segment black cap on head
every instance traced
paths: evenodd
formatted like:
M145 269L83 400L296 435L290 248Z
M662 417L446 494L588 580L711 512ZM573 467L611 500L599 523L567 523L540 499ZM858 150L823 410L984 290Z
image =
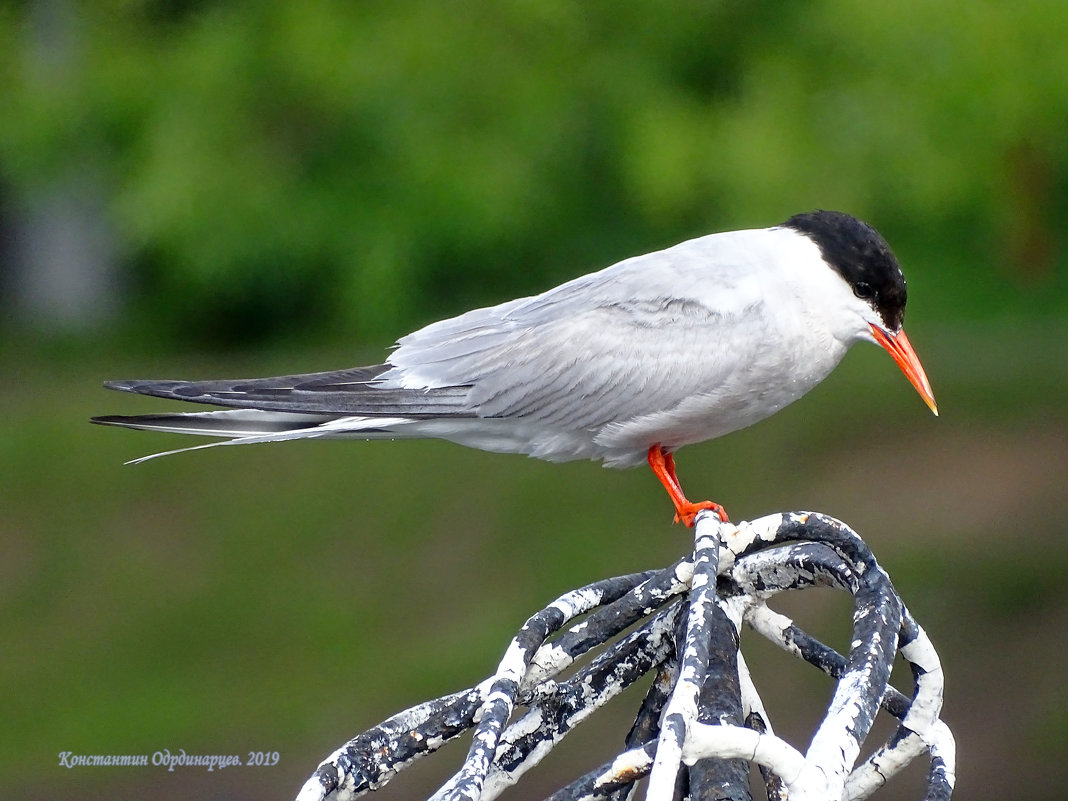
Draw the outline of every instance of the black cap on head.
M846 213L820 210L796 215L782 224L807 236L819 247L825 261L843 277L859 298L866 300L881 317L888 330L895 332L901 329L906 301L906 284L898 262L885 240L873 227Z

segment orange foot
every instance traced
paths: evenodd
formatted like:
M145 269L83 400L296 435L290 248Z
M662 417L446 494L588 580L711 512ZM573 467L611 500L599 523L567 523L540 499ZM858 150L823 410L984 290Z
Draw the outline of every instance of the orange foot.
M693 527L698 513L704 510L712 510L719 518L724 523L729 521L728 516L723 506L715 502L710 501L692 502L687 501L681 506L676 506L677 510L674 519L675 524L680 522L689 527Z
M689 527L693 527L697 515L700 511L709 510L715 512L722 522L728 522L728 517L724 508L719 504L711 501L691 502L685 497L676 474L674 459L672 454L665 451L659 443L649 448L648 455L648 462L654 473L667 491L676 509L674 522L680 522Z

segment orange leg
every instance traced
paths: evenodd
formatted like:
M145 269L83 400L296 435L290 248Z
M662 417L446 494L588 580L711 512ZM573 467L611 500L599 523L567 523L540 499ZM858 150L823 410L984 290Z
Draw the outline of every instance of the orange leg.
M681 522L688 527L692 527L698 511L707 510L714 511L723 523L728 521L727 514L721 505L711 501L691 502L684 495L676 473L673 455L664 451L660 444L650 447L648 454L648 462L654 473L667 491L676 509L675 522Z

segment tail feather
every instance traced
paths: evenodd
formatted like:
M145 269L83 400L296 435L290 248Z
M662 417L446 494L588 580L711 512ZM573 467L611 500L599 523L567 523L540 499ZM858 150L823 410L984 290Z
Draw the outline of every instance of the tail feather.
M103 416L91 418L92 423L144 430L223 437L220 441L155 453L127 462L133 464L172 454L224 445L252 444L300 439L335 438L346 437L373 439L398 436L398 432L391 430L389 426L410 423L406 418L362 417L268 412L259 410L238 409L221 411L123 416Z
M476 416L467 404L468 386L421 389L397 387L377 380L390 366L385 364L334 371L256 379L193 381L167 380L127 380L106 382L106 388L158 397L228 407L215 411L92 417L94 423L135 429L219 437L221 441L158 453L133 461L138 462L172 453L218 446L302 439L335 438L370 439L421 436L422 425L428 421L459 420Z
M225 437L239 437L272 434L312 428L337 418L333 416L271 412L242 409L206 412L130 415L132 416L114 415L91 417L92 423L144 430Z

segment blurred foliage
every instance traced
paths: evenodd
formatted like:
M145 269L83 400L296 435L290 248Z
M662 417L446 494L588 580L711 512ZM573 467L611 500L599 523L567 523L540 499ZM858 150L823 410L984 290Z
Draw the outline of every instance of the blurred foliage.
M527 1L485 4L360 2L50 2L4 3L0 19L0 179L17 205L70 173L91 173L105 188L107 216L118 237L134 324L192 338L252 339L303 332L355 335L381 342L442 314L532 291L635 253L714 230L775 224L796 211L817 207L846 209L873 221L893 243L929 307L950 316L1060 314L1068 308L1063 220L1068 210L1068 49L1068 5L1058 0L869 3L847 0L632 3Z
M648 471L623 473L486 454L441 443L295 443L275 448L222 448L124 469L122 460L190 442L88 427L91 413L159 411L154 399L105 397L97 382L116 375L263 375L357 364L415 325L475 305L536 291L599 266L709 231L773 224L804 208L842 208L872 221L893 242L913 288L910 324L944 414L933 419L881 353L852 354L825 384L769 421L679 457L690 487L723 500L739 520L783 508L817 508L845 519L867 538L940 649L948 671L947 718L959 739L963 797L1059 799L1066 783L1063 675L1068 335L1068 252L1063 221L1068 215L1068 5L1061 0L602 2L409 3L0 0L0 283L11 221L66 190L106 219L125 280L121 336L29 336L0 314L0 643L0 687L7 738L0 738L0 796L107 798L273 797L298 783L343 738L404 706L466 685L487 673L523 617L559 592L598 578L669 563L685 545ZM57 751L229 753L247 747L282 751L277 772L64 771L54 764ZM777 730L807 737L812 722L793 713L812 690L784 669L768 685ZM629 721L593 729L553 779L587 771ZM270 341L275 346L220 354L218 344ZM888 799L920 796L891 786Z

